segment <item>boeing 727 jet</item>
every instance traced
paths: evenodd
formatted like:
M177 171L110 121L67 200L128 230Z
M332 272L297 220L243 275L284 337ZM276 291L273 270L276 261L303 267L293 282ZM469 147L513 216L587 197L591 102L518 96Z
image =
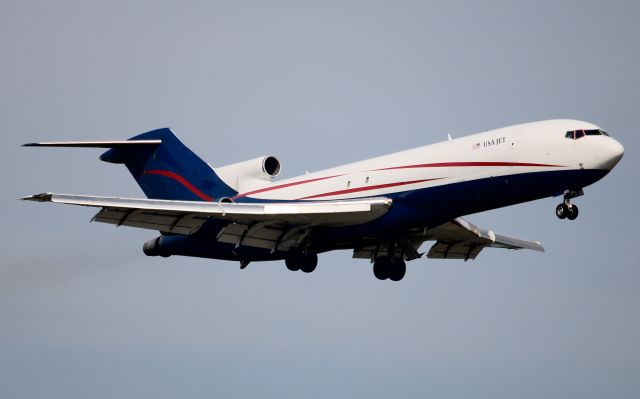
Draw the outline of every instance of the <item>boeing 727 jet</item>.
M128 198L46 193L29 196L24 200L80 205L99 208L93 221L158 231L160 235L143 244L145 255L166 257L176 255L239 261L242 268L255 261L284 260L288 270L308 272L315 270L320 253L341 249L353 250L353 258L370 259L376 279L399 281L406 275L406 263L424 256L420 249L424 241L436 241L427 252L427 258L474 259L486 247L545 251L539 243L510 237L477 227L462 216L553 196L564 197L554 211L560 219L575 220L579 209L571 200L583 194L583 188L606 176L623 156L624 147L598 126L578 120L550 120L506 127L274 182L281 169L280 161L272 155L230 165L213 168L190 150L167 128L150 131L124 141L41 142L24 145L39 147L93 147L109 149L100 156L101 161L126 165L147 198Z

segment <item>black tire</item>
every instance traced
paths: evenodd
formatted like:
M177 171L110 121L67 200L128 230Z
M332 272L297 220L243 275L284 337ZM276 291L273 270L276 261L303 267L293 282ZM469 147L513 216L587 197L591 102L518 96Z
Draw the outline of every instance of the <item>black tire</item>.
M556 215L559 219L564 219L568 216L569 212L569 210L566 204L562 203L557 206L555 211Z
M380 257L375 260L373 267L373 272L376 278L380 280L386 280L389 276L390 263L388 257Z
M393 281L399 281L403 279L406 273L406 264L404 260L400 259L396 259L393 263L390 264L389 279Z
M578 217L579 211L578 207L576 205L572 205L571 208L568 208L569 212L568 211L567 218L570 220L574 220Z
M301 270L305 273L309 273L313 272L316 268L318 261L318 259L317 254L309 254L305 256L304 255L301 265L300 270Z
M292 255L285 258L285 263L287 268L291 271L296 271L300 270L302 261L301 263L300 258L301 257L294 255Z

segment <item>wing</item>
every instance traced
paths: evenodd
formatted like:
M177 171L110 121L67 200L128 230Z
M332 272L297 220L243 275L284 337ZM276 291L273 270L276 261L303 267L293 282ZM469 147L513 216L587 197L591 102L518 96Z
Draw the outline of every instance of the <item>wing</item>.
M544 249L539 242L533 242L494 233L493 231L480 228L462 218L458 218L450 222L446 223L430 231L430 238L437 240L428 253L428 258L453 259L475 259L482 249L489 247L494 247L518 250L519 249L527 249L544 252Z
M392 200L385 198L373 198L352 200L256 203L234 203L156 200L45 193L21 198L25 200L68 204L102 208L94 217L92 221L156 230L166 233L195 234L209 218L228 222L218 234L218 241L271 249L285 249L297 244L307 236L312 228L319 226L333 227L346 226L365 223L376 219L386 213L392 204Z
M416 259L422 256L417 250L425 241L436 241L427 254L427 258L473 260L484 248L491 247L511 249L526 249L544 252L542 245L538 242L533 242L494 233L493 231L480 228L464 219L457 218L434 228L408 231L399 245L392 248L376 243L369 243L354 250L353 258L364 258L371 259L391 253L395 256L401 256L408 260Z

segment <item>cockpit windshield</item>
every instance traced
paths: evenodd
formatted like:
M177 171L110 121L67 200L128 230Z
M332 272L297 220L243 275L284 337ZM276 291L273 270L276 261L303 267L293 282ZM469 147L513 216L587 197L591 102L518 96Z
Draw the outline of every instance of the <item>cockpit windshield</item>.
M586 136L592 136L601 135L608 136L610 135L606 132L602 130L598 129L591 129L587 130L582 129L578 130L575 130L566 132L565 137L566 138L576 140Z

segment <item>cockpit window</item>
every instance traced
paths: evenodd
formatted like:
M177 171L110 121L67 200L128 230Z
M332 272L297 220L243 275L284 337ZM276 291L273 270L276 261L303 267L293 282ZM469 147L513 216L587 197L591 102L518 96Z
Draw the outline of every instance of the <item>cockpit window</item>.
M580 130L569 131L565 133L565 138L576 140L583 137L587 136L591 136L602 135L609 136L607 133L599 129L594 129L584 130L580 129Z

